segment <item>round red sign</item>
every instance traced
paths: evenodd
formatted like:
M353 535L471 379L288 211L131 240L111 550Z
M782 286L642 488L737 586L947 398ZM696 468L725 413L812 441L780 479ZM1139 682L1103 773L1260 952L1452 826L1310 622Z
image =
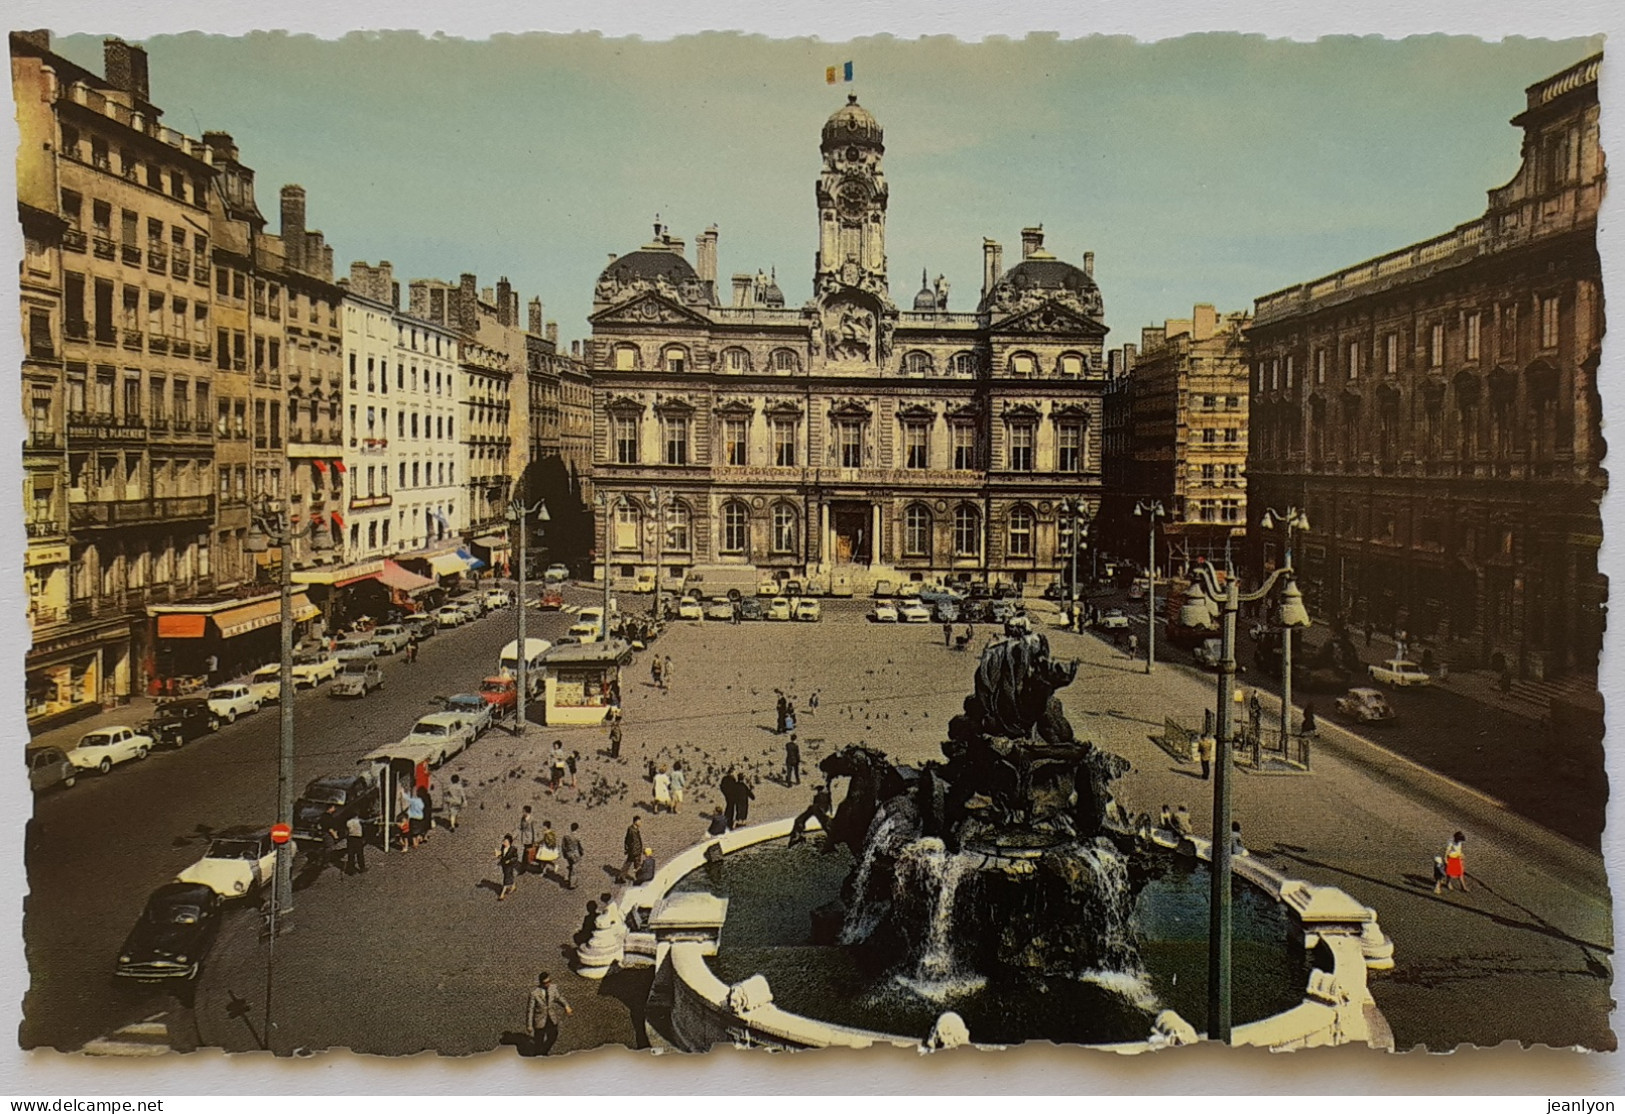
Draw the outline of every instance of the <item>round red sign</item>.
M279 845L287 843L291 838L292 834L290 825L278 823L272 826L270 830L271 838L274 843Z

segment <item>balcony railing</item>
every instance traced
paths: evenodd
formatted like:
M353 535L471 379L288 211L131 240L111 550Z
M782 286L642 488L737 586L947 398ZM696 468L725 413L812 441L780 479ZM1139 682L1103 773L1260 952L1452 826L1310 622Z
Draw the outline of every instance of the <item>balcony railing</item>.
M190 269L190 253L183 249L177 249L172 256L172 275L177 278L186 279Z
M39 538L59 536L65 532L64 524L60 520L50 519L31 519L26 522L27 536L31 538Z
M154 333L148 339L148 351L154 354L168 354L170 345L169 339L166 335Z
M62 243L64 250L82 253L87 249L87 235L81 230L71 228L64 231Z
M392 496L388 494L376 494L352 498L350 505L352 510L388 506L392 505Z
M207 286L209 279L209 268L207 264L202 262L194 263L193 270L193 280L196 284Z
M123 332L123 347L128 350L139 351L143 349L143 333L138 330L126 328Z
M64 335L67 340L83 342L89 339L89 324L87 320L79 319L69 319L64 321L63 327Z
M148 246L147 257L148 267L150 271L161 274L168 269L168 256L166 251Z
M53 430L29 430L26 447L31 450L59 450L63 444L63 437L60 432Z
M142 251L138 246L130 244L124 244L121 248L122 261L127 265L140 266L142 259Z
M113 260L116 256L116 244L110 239L99 235L93 238L93 253L96 258L107 260Z
M191 355L192 347L190 341L183 339L175 339L172 344L172 348L173 354L179 357L183 357Z
M83 502L70 505L70 526L74 529L102 529L156 523L213 518L215 499L211 496L181 496L132 500Z

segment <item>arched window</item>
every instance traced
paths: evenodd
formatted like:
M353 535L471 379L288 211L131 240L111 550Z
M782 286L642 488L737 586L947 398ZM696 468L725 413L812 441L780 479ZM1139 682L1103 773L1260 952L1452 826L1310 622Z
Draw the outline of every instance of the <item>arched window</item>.
M934 369L934 361L929 353L919 350L914 350L905 354L903 361L903 370L906 374L917 375L930 375Z
M799 514L796 507L788 503L776 503L772 510L772 552L776 554L795 554L798 550L798 531Z
M627 500L622 500L616 505L614 524L614 549L619 550L640 550L642 513L639 507Z
M1009 375L1020 377L1033 377L1037 371L1037 358L1030 352L1017 352L1010 356L1008 362Z
M723 370L730 373L747 373L751 371L752 365L750 354L746 349L738 347L730 347L722 352L722 362Z
M979 511L969 504L961 504L954 510L953 533L954 555L958 557L979 557L981 535Z
M914 557L929 557L931 550L932 514L924 504L915 503L908 506L904 514L904 527L903 550L905 556Z
M688 353L686 348L680 345L671 345L662 350L662 366L667 373L680 374L686 371L688 360Z
M1087 357L1079 353L1069 352L1061 355L1058 360L1057 370L1060 375L1075 377L1083 375L1088 366Z
M748 542L749 510L743 502L733 501L723 505L721 551L725 553L737 554L746 552Z
M795 372L800 370L800 358L794 350L787 348L780 348L773 351L770 358L771 369L776 372Z
M667 508L667 532L664 545L667 551L682 553L689 552L692 547L692 513L686 504L674 502Z
M947 368L949 374L959 376L974 376L976 369L976 357L974 353L967 351L963 351L954 354L948 361Z
M1029 558L1033 556L1033 534L1035 517L1031 508L1018 504L1010 510L1008 518L1008 554L1012 557Z
M613 365L616 370L636 370L640 365L640 355L638 347L632 344L617 344L613 351Z

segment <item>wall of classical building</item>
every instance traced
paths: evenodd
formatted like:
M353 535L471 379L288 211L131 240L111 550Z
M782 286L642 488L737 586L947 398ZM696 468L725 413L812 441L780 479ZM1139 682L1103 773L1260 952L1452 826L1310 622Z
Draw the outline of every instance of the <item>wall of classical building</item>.
M1263 566L1278 561L1280 539L1255 530L1262 509L1294 504L1308 511L1312 531L1298 540L1294 555L1309 602L1321 617L1433 638L1467 661L1538 677L1570 669L1595 672L1607 588L1597 569L1603 453L1597 375L1604 321L1595 230L1605 175L1598 138L1597 55L1530 87L1514 125L1522 129L1523 164L1509 184L1490 191L1485 215L1432 239L1259 299L1252 330L1253 422L1249 475L1252 555Z
M983 577L1046 585L1064 558L1057 502L1068 495L1100 499L1104 322L1090 254L1079 267L1046 252L1041 228L1023 230L1021 260L1005 272L999 243L984 243L985 284L974 312L950 310L948 283L924 277L910 309L899 308L890 295L884 237L888 197L881 126L853 98L826 122L820 140L824 167L815 185L819 239L811 302L788 308L772 273L735 274L727 291L718 290L716 227L699 234L695 264L664 226L637 251L612 258L597 282L586 361L591 373L593 478L615 578L629 585L661 565L668 584L696 564L737 564L862 592L881 578ZM656 530L650 493L658 494L662 522Z

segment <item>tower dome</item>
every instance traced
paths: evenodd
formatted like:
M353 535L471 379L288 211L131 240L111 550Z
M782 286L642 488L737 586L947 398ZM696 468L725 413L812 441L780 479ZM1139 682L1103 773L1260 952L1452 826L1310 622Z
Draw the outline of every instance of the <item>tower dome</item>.
M785 297L776 282L776 267L771 270L768 282L763 291L763 303L770 308L783 308L785 304Z
M937 299L929 284L927 271L922 268L922 287L914 299L913 307L916 312L930 312L937 310Z
M830 116L823 128L821 150L827 152L849 146L866 146L876 148L883 152L883 130L873 116L859 104L855 94L849 94L847 104Z

